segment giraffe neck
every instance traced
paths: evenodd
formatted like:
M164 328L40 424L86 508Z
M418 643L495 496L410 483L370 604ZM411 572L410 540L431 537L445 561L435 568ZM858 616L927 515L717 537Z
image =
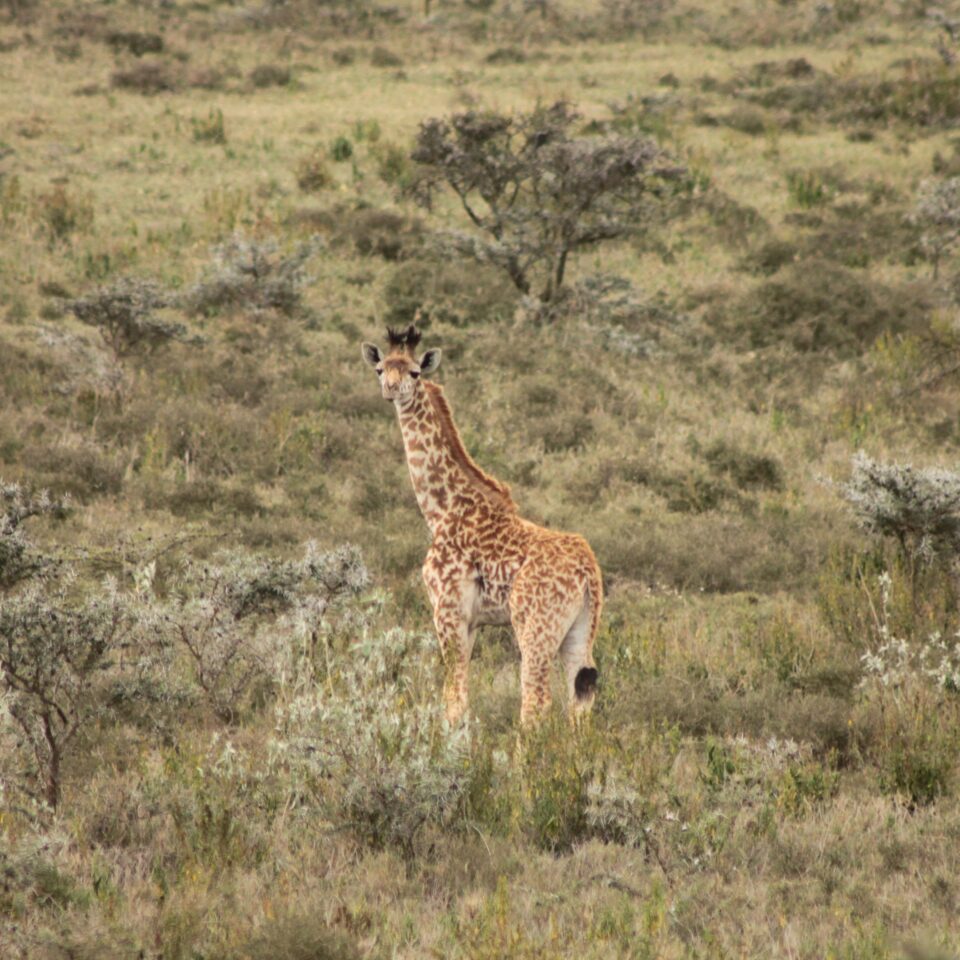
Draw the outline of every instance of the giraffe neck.
M451 512L476 509L481 503L502 510L515 510L508 488L483 472L472 460L463 447L440 387L420 382L406 405L396 407L406 452L407 463L418 504L430 529L434 534Z

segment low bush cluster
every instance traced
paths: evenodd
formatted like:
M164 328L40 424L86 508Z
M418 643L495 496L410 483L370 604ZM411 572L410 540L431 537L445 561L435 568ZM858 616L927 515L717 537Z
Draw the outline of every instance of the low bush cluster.
M235 552L206 563L188 562L167 580L163 599L154 594L155 562L145 566L136 574L134 591L124 591L110 578L98 592L89 591L77 601L71 570L52 583L45 579L31 584L0 602L0 655L6 724L19 730L15 748L29 759L27 774L51 809L61 802L65 756L95 720L102 721L137 697L169 730L170 714L190 700L179 677L189 677L200 697L221 720L232 723L248 706L251 690L259 683L261 696L311 659L339 601L368 587L368 575L356 549L346 548L323 554L310 545L302 561L283 561ZM54 508L46 500L27 500L19 491L7 487L11 532L3 541L12 543L10 578L26 576L16 518Z
M185 293L182 303L192 313L210 316L226 309L244 309L256 316L271 312L290 317L295 316L302 308L302 288L307 281L306 264L319 248L315 242L300 243L291 253L283 254L274 241L260 241L235 234L232 238L214 249L212 262L206 269L204 278Z

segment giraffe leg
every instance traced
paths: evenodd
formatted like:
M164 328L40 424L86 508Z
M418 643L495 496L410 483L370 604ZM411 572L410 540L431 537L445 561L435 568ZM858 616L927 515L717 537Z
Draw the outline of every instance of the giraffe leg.
M583 607L583 586L555 563L528 560L515 579L510 598L511 615L521 654L521 726L528 726L537 721L550 706L550 670L556 656Z
M473 643L473 632L466 620L461 617L458 612L441 603L435 610L434 620L445 668L444 692L443 693L446 716L451 725L458 724L466 712L468 705L468 672Z
M452 725L458 723L466 711L468 704L468 668L474 640L472 616L476 595L476 583L469 570L451 570L443 563L447 558L440 550L431 549L424 567L424 578L433 607L435 627L445 668L444 699L447 718Z
M553 653L544 649L535 642L530 642L535 638L529 637L525 645L521 642L521 726L526 728L536 723L547 711L551 705L550 674L553 657Z

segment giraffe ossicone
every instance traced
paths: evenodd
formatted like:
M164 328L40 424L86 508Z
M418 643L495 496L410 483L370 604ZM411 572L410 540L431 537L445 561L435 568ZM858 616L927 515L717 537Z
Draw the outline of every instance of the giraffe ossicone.
M550 703L550 673L555 657L560 658L566 677L571 715L575 720L591 709L596 693L597 673L592 654L603 602L601 573L594 554L583 536L550 530L521 518L508 486L482 470L465 449L442 388L422 378L438 369L441 353L437 348L415 355L422 336L413 324L399 332L388 328L388 351L368 342L362 345L363 359L376 370L383 398L395 405L405 447L407 463L418 504L433 537L423 567L423 576L433 608L434 622L446 671L444 696L447 718L454 724L462 718L468 706L467 677L476 628L484 625L511 624L521 655L521 723L528 725L542 715Z

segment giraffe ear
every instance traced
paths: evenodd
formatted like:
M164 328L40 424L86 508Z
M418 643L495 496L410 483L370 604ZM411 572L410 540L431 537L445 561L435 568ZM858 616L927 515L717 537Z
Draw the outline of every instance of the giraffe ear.
M439 366L441 357L441 351L438 347L426 351L421 357L419 363L421 375L428 375L436 371Z
M372 343L365 341L362 345L362 355L365 361L371 366L375 367L382 359L382 354L379 347Z

